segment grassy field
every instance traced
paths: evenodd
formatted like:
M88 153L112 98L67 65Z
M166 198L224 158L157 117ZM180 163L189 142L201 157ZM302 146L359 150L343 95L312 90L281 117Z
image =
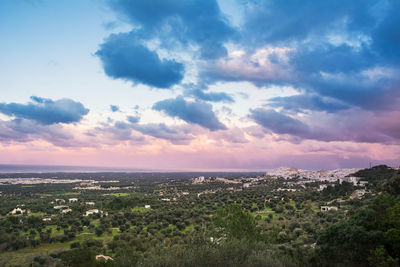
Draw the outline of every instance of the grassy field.
M119 233L119 228L112 228L112 232L110 234L106 234L106 233L101 236L97 236L93 233L86 232L79 234L72 240L67 242L61 243L60 242L48 244L42 244L35 248L27 248L21 249L17 251L4 252L0 253L0 266L10 267L13 266L26 266L30 264L35 256L40 255L47 255L52 253L56 253L70 248L71 243L84 241L90 238L91 239L100 240L104 242L108 242L112 240L113 236Z
M82 193L78 192L69 192L60 194L57 195L64 196L68 196L79 195Z
M27 213L31 216L35 216L42 217L46 215L46 213L42 212L29 212Z
M190 226L186 226L185 229L182 230L183 233L192 232L194 231L194 225L188 225Z
M123 197L131 195L128 193L113 193L109 194L109 195L117 197Z
M143 207L134 207L136 208L132 208L131 211L134 212L149 212L153 211L151 209L147 209Z

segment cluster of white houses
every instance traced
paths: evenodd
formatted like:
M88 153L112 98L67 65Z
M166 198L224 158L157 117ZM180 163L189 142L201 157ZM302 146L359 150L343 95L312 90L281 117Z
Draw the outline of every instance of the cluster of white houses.
M99 214L107 216L107 213L104 213L98 209L89 209L82 215L86 217L95 214ZM58 205L53 207L55 208L54 209L62 211L60 212L62 213L68 213L72 211L69 206L65 205ZM67 200L70 203L74 203L78 202L78 198L71 198ZM57 203L64 203L67 202L63 199L55 199L56 204ZM95 202L85 202L85 205L90 206L95 206ZM54 202L50 202L53 203L55 203Z

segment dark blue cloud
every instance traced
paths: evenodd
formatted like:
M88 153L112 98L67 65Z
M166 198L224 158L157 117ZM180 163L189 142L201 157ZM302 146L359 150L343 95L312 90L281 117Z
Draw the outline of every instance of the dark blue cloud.
M185 92L186 95L191 96L192 96L197 99L205 101L214 102L220 102L231 103L235 102L233 98L231 96L224 92L204 92L203 90L199 89L190 89Z
M131 124L127 123L123 121L118 121L114 123L115 128L116 128L120 130L126 130L131 128Z
M304 75L323 72L332 73L339 73L343 72L348 73L353 73L368 68L372 67L377 64L377 59L374 53L364 45L355 48L345 44L337 46L330 44L324 44L326 45L300 47L295 53L291 54L290 62L296 67L298 71L304 73Z
M255 46L263 46L267 44L286 44L289 42L300 42L310 38L326 38L328 33L333 33L343 29L347 32L355 34L361 33L372 28L376 22L375 8L378 1L370 0L357 0L349 1L345 0L329 1L320 1L306 0L302 1L292 0L283 1L277 0L255 0L246 2L245 21L244 30L243 34L249 44Z
M215 0L199 1L163 0L145 1L111 0L109 5L116 11L120 18L132 25L133 29L130 33L112 35L108 38L97 53L103 62L106 73L111 77L124 79L160 88L168 88L183 81L184 64L171 60L161 60L154 51L150 51L145 44L152 43L156 50L161 48L173 55L182 51L190 52L192 48L197 49L202 59L209 59L196 66L200 74L199 83L205 86L220 81L249 81L258 86L263 86L273 84L288 85L300 90L305 95L293 97L272 99L270 105L293 111L311 110L324 111L330 113L339 112L348 108L357 107L375 112L397 110L400 102L400 38L398 32L400 25L400 1L375 0L299 1L262 0L240 1L244 12L243 23L236 27L230 25ZM211 102L234 102L230 94L209 92L196 88L190 88L183 93L198 100L194 103ZM273 53L265 60L271 63L264 66L252 57L260 48L290 48L283 58L278 51ZM228 57L225 46L226 42L232 42L235 48L245 51L245 57ZM204 124L193 121L192 114L186 116L170 107L168 112L191 123ZM233 62L235 72L233 74L226 66ZM193 55L195 66L198 54Z
M134 124L139 122L140 118L141 117L135 116L127 116L127 120L131 123Z
M222 130L226 129L226 126L220 122L212 110L212 105L200 101L190 102L185 101L183 97L179 96L174 99L168 99L158 102L153 105L153 109L156 110L165 112L168 116L177 117L189 123L193 123L209 129L213 131L216 130Z
M160 88L168 88L175 84L179 83L182 79L184 74L184 65L173 60L160 59L157 53L148 49L147 47L141 44L133 34L121 33L110 35L95 54L101 59L106 74L111 77L117 79L122 79L137 83L141 83Z
M121 18L133 26L134 30L128 33L111 34L100 47L96 54L101 59L106 75L116 79L124 79L136 83L140 83L159 88L168 88L182 81L184 74L184 65L172 59L161 59L156 52L149 49L145 44L154 40L163 48L180 51L189 47L198 47L200 56L204 59L213 59L226 56L227 52L224 43L232 38L235 32L219 9L218 3L214 0L194 1L167 0L144 1L110 0L109 4Z
M70 99L66 99L54 100L32 96L31 98L33 102L30 102L26 104L12 103L0 103L0 113L10 116L14 116L18 119L28 119L44 125L49 125L59 123L73 123L78 122L90 111L79 102L76 102Z
M336 99L351 106L360 107L366 110L370 110L376 112L394 109L396 110L400 101L400 79L396 77L396 73L392 74L388 71L387 75L381 71L377 70L377 77L372 79L363 73L359 74L341 74L337 76L329 77L325 77L322 75L314 75L304 78L299 84L309 92Z
M120 110L119 107L120 106L114 105L110 105L110 109L112 112L116 112Z
M308 125L298 120L293 118L277 112L271 109L256 108L251 110L249 117L255 121L258 124L278 134L288 134L298 136L303 136L308 134L310 130Z
M136 31L143 39L152 39L156 37L162 41L162 45L166 46L170 48L178 43L186 47L191 44L199 46L201 57L207 59L218 58L227 54L224 43L233 37L235 31L229 24L227 20L221 11L216 0L204 0L200 1L190 0L185 1L177 0L132 1L128 0L114 0L109 2L112 8L122 15L122 18L134 25L141 28Z
M305 110L313 110L320 111L335 112L341 110L348 109L350 106L332 99L324 99L319 96L315 95L294 95L296 96L280 97L276 97L269 99L267 106L277 107L281 107L286 110L290 110L296 112L301 112Z
M380 20L377 25L373 30L371 34L372 44L372 49L377 52L380 56L384 58L386 62L394 65L399 67L400 53L400 38L399 34L400 20L399 12L400 8L400 1L384 1L385 6L381 7L377 5L382 17L379 17Z
M372 0L304 1L255 0L245 2L245 11L244 22L241 33L243 38L241 43L250 53L266 46L288 47L293 49L288 55L288 66L281 65L288 70L288 75L280 77L276 80L262 79L264 85L271 83L284 84L299 88L311 94L334 98L351 106L356 106L368 110L378 111L386 109L395 109L400 100L398 72L400 68L400 38L398 32L400 26L399 1ZM249 76L240 79L251 81L258 85L260 81ZM213 82L218 79L218 74L210 77ZM333 111L331 105L326 105L327 112ZM270 61L276 64L280 64L271 57ZM221 75L220 80L227 79Z

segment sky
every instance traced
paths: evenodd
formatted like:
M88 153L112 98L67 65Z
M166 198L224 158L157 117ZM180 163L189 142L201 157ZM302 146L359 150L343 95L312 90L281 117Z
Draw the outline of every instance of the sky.
M400 2L395 0L338 0L332 1L298 0L148 0L144 1L116 0L0 0L0 164L14 164L92 166L154 170L261 170L284 166L295 166L305 169L325 169L355 167L367 167L372 163L400 166Z

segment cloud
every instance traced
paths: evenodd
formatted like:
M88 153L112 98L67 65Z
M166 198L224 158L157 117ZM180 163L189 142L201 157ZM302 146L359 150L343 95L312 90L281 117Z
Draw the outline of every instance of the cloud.
M399 65L400 53L399 44L400 46L400 40L398 35L398 31L400 24L400 20L398 12L400 8L400 2L396 1L391 1L387 2L385 1L383 2L375 3L377 7L381 9L381 16L378 17L378 22L376 27L372 27L371 37L372 41L372 50L378 52L381 57L385 59L386 62L397 66Z
M41 140L48 142L56 146L63 147L80 147L85 146L85 144L75 139L74 135L59 124L45 125L37 123L32 120L18 118L13 120L5 121L0 120L0 142L5 143L11 143L16 142L23 143Z
M293 50L289 47L276 47L266 46L259 49L247 51L241 50L235 50L228 54L228 56L214 61L209 61L199 65L200 75L202 82L207 83L214 83L218 81L250 81L257 86L263 86L269 83L279 83L290 79L293 71L292 67L288 63L288 54Z
M192 1L169 0L141 1L113 0L107 2L121 19L133 26L133 30L126 33L111 34L101 45L96 54L102 62L106 74L115 79L122 79L136 83L140 83L159 88L168 88L181 82L184 76L185 69L184 64L177 61L177 54L185 50L193 52L193 48L204 59L213 59L225 56L227 52L224 43L233 38L235 31L230 25L220 9L216 0ZM161 52L162 55L172 56L172 58L161 58L159 54L161 49L165 49L169 52ZM211 99L217 96L210 96Z
M110 110L113 112L118 112L120 110L119 107L120 106L114 105L110 105Z
M258 131L255 136L251 131L248 133L259 138L270 132L281 135L277 139L298 143L304 140L315 140L325 142L333 142L337 141L342 142L372 143L395 144L400 144L400 136L399 132L400 128L395 122L397 117L400 116L399 112L389 112L377 114L357 108L341 110L336 113L326 113L316 111L303 118L307 123L270 109L258 108L250 111L249 117L265 129L264 134Z
M115 0L109 2L111 7L126 21L138 28L137 33L143 39L152 39L156 38L162 42L162 45L171 49L178 45L182 48L190 45L199 47L200 56L205 59L209 59L218 58L226 55L226 49L224 43L234 37L235 31L221 11L216 0L191 1L172 0L166 1L162 0L148 1Z
M140 118L141 117L135 116L127 116L127 120L131 123L134 124L139 122Z
M234 127L229 129L229 131L223 131L213 132L211 136L211 138L215 138L214 139L219 141L223 140L229 144L244 144L249 142L249 141L244 134L243 130L237 127Z
M159 88L168 88L175 84L179 83L183 78L184 68L183 64L173 60L161 59L156 52L148 49L145 45L141 44L133 34L125 33L111 34L101 46L100 44L100 49L95 53L102 61L105 73L109 76L115 79L122 79L136 83L140 83Z
M270 109L257 108L250 110L250 115L248 116L258 124L276 133L281 134L289 134L299 136L303 136L310 132L309 126L304 123L298 120L288 116L282 114Z
M95 128L95 132L89 132L90 135L97 135L112 134L107 138L116 141L132 141L141 142L145 141L145 136L150 136L158 139L162 139L178 145L186 145L195 138L193 126L192 128L187 125L178 125L170 126L163 123L145 123L139 124L140 117L136 116L127 116L125 121L117 121L114 123L110 122L104 123L100 126Z
M378 67L373 69L367 69L359 73L342 73L336 74L326 73L305 75L303 79L299 84L308 92L312 94L317 94L338 100L354 107L360 107L366 110L377 111L396 109L400 100L400 80L397 75L400 73L400 68L399 70Z
M345 30L355 35L373 27L376 21L376 17L374 13L374 7L376 7L377 1L369 0L356 0L352 1L340 0L334 2L328 1L317 2L310 0L299 1L259 0L254 1L247 1L245 5L245 15L244 36L249 43L253 45L269 43L280 44L284 42L301 42L317 36L325 37L326 33L334 33L340 30ZM384 2L380 1L381 5Z
M192 96L197 99L210 102L220 102L231 103L235 102L233 98L231 96L224 92L204 92L203 90L199 89L190 89L185 91L185 95Z
M174 58L187 63L188 73L197 72L197 82L203 86L184 90L184 95L193 97L199 101L234 103L232 96L224 92L208 92L200 88L220 81L230 82L248 81L259 87L275 84L290 86L301 92L302 96L270 99L270 107L281 107L292 112L321 111L332 113L356 107L375 112L396 110L400 102L400 60L400 42L396 36L400 23L396 10L400 9L400 2L380 0L357 0L353 1L339 0L335 3L328 1L315 2L311 0L297 1L259 0L242 2L238 6L242 11L242 21L233 27L221 11L217 1L138 1L116 0L109 3L121 20L132 24L133 30L128 33L110 36L103 46L109 43L118 51L120 45L123 51L135 50L138 45L154 53L162 54L167 61ZM182 83L184 70L174 72L174 68L167 68L175 73L181 73L182 77L178 78L164 84L157 84L152 81L161 75L151 74L151 81L134 77L124 78L162 88ZM117 60L115 65L124 66L123 61ZM224 46L229 42L229 50ZM198 60L198 51L202 60ZM130 68L123 67L122 71ZM147 73L150 68L142 72Z
M304 112L304 110L334 112L341 110L348 109L349 106L334 99L327 98L323 98L317 95L311 95L303 94L301 95L297 95L285 97L276 97L268 99L268 104L265 106L277 107L281 107L286 110L290 110L294 112Z
M395 110L400 101L400 81L399 77L400 67L400 41L396 30L400 27L398 12L400 5L399 1L385 1L361 0L349 1L341 0L333 2L329 1L316 2L311 0L299 1L258 0L243 2L243 22L238 29L242 38L233 45L227 56L212 62L207 62L199 66L202 81L206 83L215 83L219 81L249 81L258 86L266 86L272 84L289 85L309 95L301 99L302 104L329 112L338 112L344 108L336 104L319 102L315 97L342 104L349 107L358 107L376 112L384 110Z
M172 117L177 117L189 123L197 124L212 131L219 130L223 130L227 129L225 125L220 122L213 111L211 105L201 101L189 102L185 101L183 97L179 96L174 99L169 99L163 100L158 102L153 105L153 109L159 111L163 111L168 115Z
M90 111L80 103L66 98L58 100L54 100L32 96L31 99L33 101L26 104L12 103L0 103L0 112L8 116L12 116L18 119L28 119L44 125L48 125L60 123L75 123L81 121L83 117Z
M148 123L146 124L133 124L132 127L135 130L143 134L151 136L157 138L167 140L174 144L182 145L187 144L195 138L190 132L188 128L180 127L170 127L163 123Z

